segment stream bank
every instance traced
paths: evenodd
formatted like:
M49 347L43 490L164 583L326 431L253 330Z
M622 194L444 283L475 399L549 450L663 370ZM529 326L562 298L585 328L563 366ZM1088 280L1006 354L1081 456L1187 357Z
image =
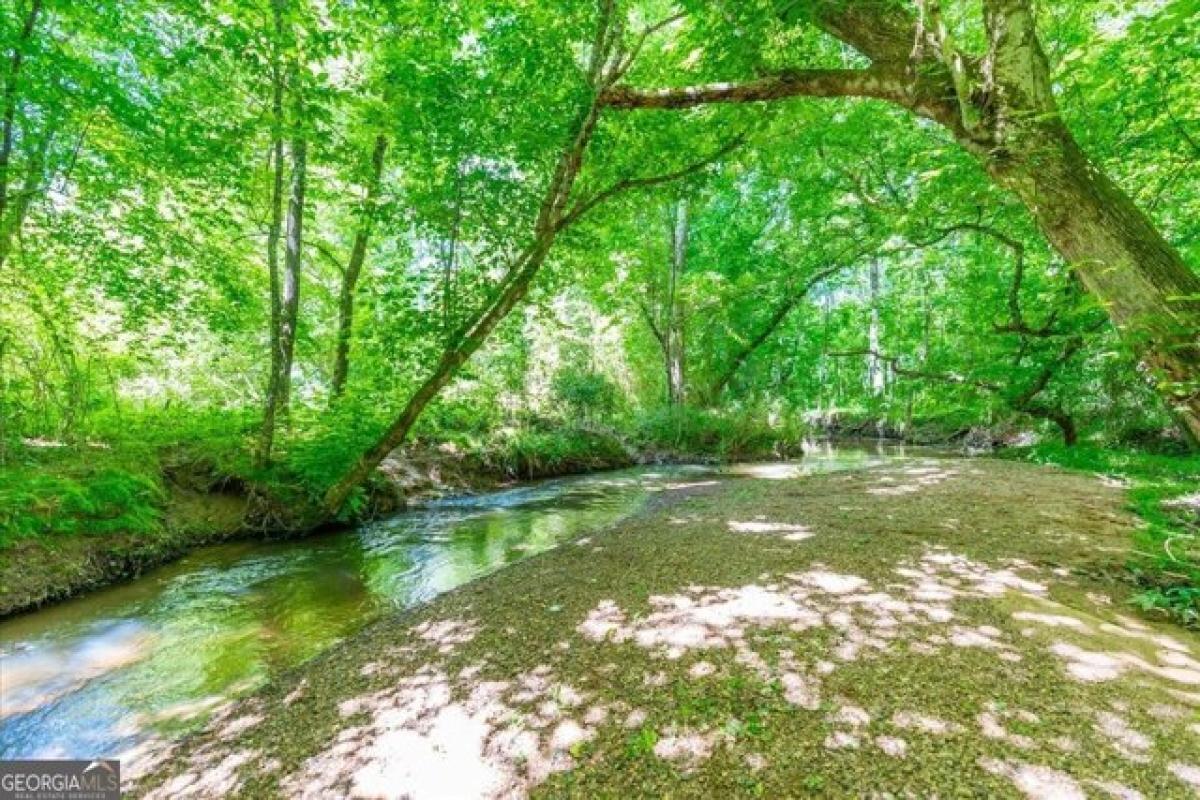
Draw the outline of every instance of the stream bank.
M69 535L21 539L0 553L0 618L31 610L142 575L148 570L175 560L197 548L221 542L290 539L348 526L352 521L330 519L310 497L288 486L269 486L224 473L206 462L173 461L163 467L164 498L160 509L160 522L153 531ZM515 464L501 463L476 453L464 453L450 447L424 446L408 447L386 460L366 489L365 502L354 523L380 519L412 505L447 494L481 492L512 485L517 482L623 468L651 457L633 452L612 441L597 441L592 453L557 459L526 458Z

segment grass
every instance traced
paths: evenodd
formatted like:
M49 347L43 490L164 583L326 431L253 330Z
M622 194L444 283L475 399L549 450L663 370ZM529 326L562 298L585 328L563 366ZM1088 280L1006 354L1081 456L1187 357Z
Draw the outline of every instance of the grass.
M152 535L160 532L165 493L161 477L154 468L147 469L134 461L101 449L88 451L52 452L24 458L22 462L0 470L0 549L8 548L25 539L82 535L103 535L121 532Z
M1014 451L1012 455L1032 462L1055 464L1066 468L1097 473L1120 479L1129 484L1128 495L1129 506L1145 524L1135 532L1135 546L1129 565L1130 575L1140 589L1132 601L1144 609L1168 615L1180 623L1195 627L1200 624L1200 505L1171 502L1200 492L1200 456L1168 455L1121 450L1043 445Z

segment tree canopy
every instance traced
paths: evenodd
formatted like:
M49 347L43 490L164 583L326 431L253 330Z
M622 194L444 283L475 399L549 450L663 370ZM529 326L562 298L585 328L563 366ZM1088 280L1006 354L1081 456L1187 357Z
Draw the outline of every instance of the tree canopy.
M218 413L244 421L242 445L262 465L304 456L306 444L321 442L317 482L335 513L387 455L414 435L464 418L494 429L557 413L619 428L667 407L896 431L982 427L1115 442L1169 436L1195 445L1200 429L1200 7L1195 0L1050 2L1023 0L761 0L732 4L601 0L597 3L256 0L18 0L0 9L0 453L16 453L31 440L93 441L140 412Z

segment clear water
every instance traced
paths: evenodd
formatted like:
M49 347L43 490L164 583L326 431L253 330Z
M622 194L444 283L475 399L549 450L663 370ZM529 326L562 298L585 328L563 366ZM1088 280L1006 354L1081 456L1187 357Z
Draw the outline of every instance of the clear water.
M482 495L444 499L359 529L291 542L249 542L207 547L134 581L0 623L0 758L117 758L148 739L178 736L202 724L212 708L317 654L389 610L407 608L485 574L637 512L652 494L675 482L700 479L798 479L807 474L868 465L897 456L878 448L825 449L794 463L739 465L715 472L701 467L640 468L536 483Z

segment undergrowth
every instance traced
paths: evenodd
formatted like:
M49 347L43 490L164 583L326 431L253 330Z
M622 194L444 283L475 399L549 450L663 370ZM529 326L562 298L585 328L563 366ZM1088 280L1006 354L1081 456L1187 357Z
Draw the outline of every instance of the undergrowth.
M802 455L802 443L807 429L795 414L773 422L768 413L757 410L727 411L674 406L648 411L635 418L630 425L635 446L642 451L658 452L677 457L701 456L729 460L761 459L772 456L782 458Z

